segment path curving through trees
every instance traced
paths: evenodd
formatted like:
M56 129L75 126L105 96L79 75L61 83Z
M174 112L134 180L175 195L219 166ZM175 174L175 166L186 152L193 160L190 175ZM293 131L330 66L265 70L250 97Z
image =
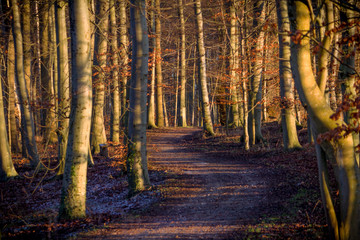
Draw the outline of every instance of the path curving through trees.
M89 239L207 239L226 239L241 238L241 230L245 224L255 224L261 220L271 203L270 195L271 188L267 182L266 169L258 165L250 164L245 160L224 158L209 154L196 148L191 144L193 137L202 130L194 128L172 128L152 131L148 132L148 141L149 163L152 167L160 168L167 172L165 182L159 188L162 194L162 200L145 211L127 217L118 223L112 223L104 229L99 230L77 237Z

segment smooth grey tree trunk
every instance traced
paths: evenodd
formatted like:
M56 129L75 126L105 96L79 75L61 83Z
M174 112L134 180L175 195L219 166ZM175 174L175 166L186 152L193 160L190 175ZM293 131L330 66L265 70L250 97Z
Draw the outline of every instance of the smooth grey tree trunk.
M115 0L110 0L110 28L111 36L110 40L111 52L111 65L113 66L111 74L112 74L111 78L111 85L112 83L111 92L112 97L111 104L111 112L110 133L110 140L115 143L119 143L120 133L120 116L121 106L120 97L119 74L119 62L118 45L117 30L116 13L116 9Z
M256 41L255 45L252 49L252 54L254 59L251 65L251 74L249 100L249 115L248 119L249 129L249 139L251 144L255 144L256 142L263 141L264 139L261 133L261 111L262 103L261 105L262 95L262 69L264 41L264 36L263 25L265 22L265 1L256 1L254 4L254 9L256 16L253 21L253 28L257 28L255 34L254 40Z
M149 47L147 30L146 17L145 0L131 0L132 5L130 9L130 26L133 46L132 47L132 69L130 89L129 121L128 124L128 151L127 161L129 189L129 197L145 189L150 186L150 183L147 166L146 134L147 124L147 109L146 105L147 99L147 85L148 69Z
M203 116L203 126L205 131L211 135L215 135L214 134L213 126L211 116L207 85L206 60L205 52L204 37L203 21L201 5L201 0L194 0L194 7L196 16L197 34L197 38L199 61L199 78L201 94L201 100Z
M164 127L165 125L164 113L163 104L163 85L162 80L163 82L162 69L162 59L161 38L161 22L160 17L161 15L160 0L155 0L155 6L156 10L155 17L155 24L156 32L155 36L156 46L156 79L156 100L157 106L156 110L157 116L157 126L160 127Z
M59 219L69 219L82 218L86 216L86 193L87 171L89 152L90 134L92 110L92 83L91 78L92 74L91 65L91 31L89 13L89 5L88 0L75 0L69 1L70 17L71 46L72 66L72 94L70 120L68 141L63 181L59 214Z
M294 91L290 60L291 53L290 46L290 36L287 34L290 30L290 22L288 14L287 0L278 0L276 5L277 9L278 22L279 36L279 64L280 86L281 108L281 119L283 134L283 143L285 150L293 150L301 147L298 138L296 127L296 121L294 109L295 100L293 91Z
M70 103L70 92L69 67L68 44L68 38L66 22L66 13L67 1L63 0L57 0L55 14L56 23L57 51L58 59L57 57L58 65L58 119L58 147L58 151L59 167L58 174L63 174L64 170L69 127Z
M186 41L185 28L184 9L183 0L178 0L179 7L180 29L181 52L180 57L180 111L179 126L185 127L187 126L186 105Z
M155 68L156 56L156 40L157 39L153 38L152 43L152 62L151 75L149 99L148 116L148 128L156 128L155 113L155 81L156 77L155 72L156 72ZM152 34L154 34L156 30L155 25L155 0L151 0L151 5L152 9L150 13L150 23Z

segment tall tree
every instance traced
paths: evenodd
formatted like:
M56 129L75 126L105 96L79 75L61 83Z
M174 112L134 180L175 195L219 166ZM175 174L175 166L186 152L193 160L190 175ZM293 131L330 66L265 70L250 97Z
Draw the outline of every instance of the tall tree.
M108 31L109 21L109 0L98 0L96 8L96 25L94 59L95 76L93 84L94 89L93 112L91 130L91 148L93 153L100 153L100 144L106 144L106 137L104 121L104 113L105 91L106 66L107 52Z
M316 80L312 70L309 31L310 33L311 11L311 2L306 2L298 0L289 1L289 11L291 26L291 32L295 33L292 37L291 56L291 65L293 72L296 86L298 90L300 99L307 109L311 122L312 131L315 138L319 140L316 144L317 158L319 172L320 188L331 237L335 239L359 239L360 222L359 211L360 202L359 197L360 190L359 167L356 161L353 143L353 139L351 135L345 136L338 139L319 139L320 134L333 130L338 126L345 124L342 118L335 120L330 117L334 113L327 102L325 97ZM332 196L328 175L328 165L327 161L328 159L333 167L339 191L339 209L336 209Z
M62 219L72 219L85 217L86 213L86 194L87 172L89 149L92 105L91 62L91 32L88 0L74 0L69 2L70 16L71 48L72 70L72 94L69 132L63 181L59 217Z
M110 0L110 30L111 34L110 43L112 57L111 58L112 73L111 90L111 103L112 108L111 112L110 133L110 138L112 142L117 143L119 142L120 132L120 116L121 106L120 97L119 74L119 59L117 31L116 13L116 9L115 0Z
M203 19L201 5L201 0L194 0L194 7L196 16L197 32L197 39L199 62L199 75L201 99L203 117L204 129L206 131L211 135L214 135L213 125L212 122L210 110L210 106L207 86L206 59L205 53L204 36Z
M155 72L156 52L156 39L152 37L152 62L151 75L150 90L150 94L148 106L148 128L154 128L156 127L155 114L155 81L156 77ZM150 24L152 33L155 33L156 30L155 25L155 0L151 0L151 1Z
M40 162L37 147L35 139L35 130L33 117L31 113L29 97L25 79L24 67L23 40L21 30L21 26L19 9L18 5L17 0L13 0L11 1L13 12L13 30L15 50L15 56L16 80L18 91L19 103L21 112L22 122L22 128L23 138L25 139L25 143L28 156L29 156L31 165L36 168Z
M162 59L161 38L161 19L160 21L161 13L160 0L155 0L155 6L156 10L155 15L155 21L156 35L155 33L156 49L155 53L156 55L156 88L156 100L157 106L156 110L157 114L157 126L160 127L164 127L165 123L164 117L163 100L163 88L162 63Z
M15 105L16 101L15 80L15 59L14 40L12 34L10 34L9 38L7 52L8 50L7 61L7 73L8 95L8 114L9 118L8 120L10 125L9 130L11 150L14 153L22 152L20 150L20 144L18 140L19 139L18 130L18 124L16 120L15 111L16 106Z
M126 0L119 0L119 12L120 24L119 28L120 34L120 65L121 69L120 74L121 74L120 78L121 78L120 82L122 83L122 105L121 110L122 108L122 113L121 113L123 121L123 125L125 126L127 125L127 121L128 103L128 72L129 56L128 55L129 43L127 27L127 10L126 12L127 7Z
M264 35L263 26L265 22L265 15L266 11L265 4L265 0L259 1L254 1L254 12L255 16L253 22L253 29L255 29L254 38L255 43L252 49L253 58L251 66L251 74L249 98L249 122L248 120L249 128L249 140L251 144L255 144L256 141L264 140L261 131L261 117L262 81L262 70L264 42Z
M239 2L236 0L231 0L229 8L230 20L230 46L229 50L230 54L230 60L229 64L230 70L230 95L232 119L232 125L238 128L240 119L239 118L238 92L238 88L237 84L239 79L237 71L238 71L238 61L239 55L238 46L237 41L238 43L238 22L236 14L236 6Z
M42 106L41 111L41 124L43 128L42 132L45 141L56 142L55 133L55 129L56 127L54 123L55 113L55 106L54 87L52 83L52 68L50 58L50 32L51 28L49 26L50 21L49 16L50 6L49 2L45 1L44 0L40 17L41 17L41 35L40 39L41 55L41 102Z
M12 160L10 147L8 137L4 110L3 95L2 66L0 66L0 137L0 181L5 181L12 177L14 177L18 175L14 167ZM0 54L4 54L2 49ZM2 63L5 64L5 62Z
M70 94L69 69L68 46L66 22L66 12L67 2L64 0L57 0L56 5L56 28L57 32L56 37L57 37L58 65L58 126L58 132L59 152L58 157L60 164L58 173L63 175L64 169L68 136L69 121L70 107Z
M298 138L297 134L294 107L295 102L294 95L294 89L291 69L290 58L291 51L290 48L290 37L288 34L290 31L290 23L288 13L287 0L277 0L276 4L277 10L278 21L279 39L279 66L280 86L281 108L281 119L283 135L283 145L286 150L292 150L297 148L301 148Z
M132 59L130 93L128 132L128 148L127 163L129 187L129 194L130 196L139 191L143 190L150 185L150 183L147 166L146 138L147 118L147 111L146 107L147 97L147 84L149 48L146 18L145 0L131 0L132 5L130 9L130 26L132 41Z
M180 27L180 42L181 46L180 61L180 110L180 118L179 125L183 127L187 127L186 114L186 43L185 28L184 7L183 0L178 0L179 9Z

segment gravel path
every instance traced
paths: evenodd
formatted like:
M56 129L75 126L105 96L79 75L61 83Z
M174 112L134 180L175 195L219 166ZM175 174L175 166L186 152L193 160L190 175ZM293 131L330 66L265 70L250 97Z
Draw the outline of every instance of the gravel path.
M231 159L212 156L208 154L191 147L192 136L197 133L200 129L188 128L175 128L169 129L150 131L148 137L149 162L152 166L163 169L167 174L165 183L159 187L163 199L158 203L145 211L127 217L118 223L112 223L104 229L99 230L77 237L85 239L228 239L241 238L241 228L247 224L252 224L260 221L271 199L269 199L271 189L269 185L266 170L262 167L237 159Z

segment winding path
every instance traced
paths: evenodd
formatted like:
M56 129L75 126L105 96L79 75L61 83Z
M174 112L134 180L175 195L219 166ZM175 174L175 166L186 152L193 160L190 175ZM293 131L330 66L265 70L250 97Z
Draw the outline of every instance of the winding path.
M161 133L157 131L150 131L148 137L149 161L151 165L162 168L169 173L166 180L161 189L164 199L147 211L127 218L122 223L115 223L91 236L95 239L226 239L241 238L241 229L244 225L259 222L269 203L270 188L264 176L264 168L249 163L244 160L235 159L219 158L197 150L190 146L192 137L200 129L188 128L175 128L173 129L165 129Z

